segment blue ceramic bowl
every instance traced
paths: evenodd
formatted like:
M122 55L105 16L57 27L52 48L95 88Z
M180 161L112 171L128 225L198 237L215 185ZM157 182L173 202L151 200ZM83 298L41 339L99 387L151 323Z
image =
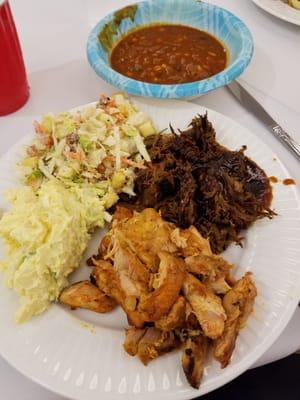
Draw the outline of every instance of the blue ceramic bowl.
M250 32L244 23L238 18L227 10L198 0L152 0L141 2L117 11L100 20L90 33L87 44L87 57L92 67L99 76L109 83L125 92L135 95L162 98L177 98L198 96L223 86L240 76L251 60L253 52L253 40ZM227 68L221 72L207 79L190 83L166 85L141 82L122 75L111 68L109 62L110 50L120 37L136 27L157 22L177 23L194 27L209 32L223 42L229 50L230 58ZM100 42L98 36L101 31L102 45Z

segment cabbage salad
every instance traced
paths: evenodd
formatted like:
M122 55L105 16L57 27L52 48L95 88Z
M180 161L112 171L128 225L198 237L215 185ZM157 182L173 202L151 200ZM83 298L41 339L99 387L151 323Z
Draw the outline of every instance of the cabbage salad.
M57 115L49 114L45 115L40 122L34 122L36 134L35 140L26 150L26 156L20 163L23 185L7 194L12 207L0 218L0 236L4 241L6 249L6 259L0 263L0 269L4 271L6 284L20 296L20 307L16 314L16 322L23 322L47 309L50 303L56 300L67 281L68 275L78 266L89 241L91 232L98 227L103 227L106 221L110 221L111 217L107 210L117 202L121 192L134 195L133 188L136 168L144 168L144 161L151 161L143 141L145 137L156 133L152 123L148 117L135 106L122 94L116 94L109 98L102 96L99 103L73 112L64 112Z
M44 116L41 122L35 122L36 139L32 145L27 148L27 156L21 164L26 184L37 190L44 181L54 177L64 183L68 187L74 186L79 187L92 188L98 191L99 198L104 198L103 203L107 203L106 208L111 206L118 200L118 193L122 192L133 195L134 172L136 168L143 168L143 161L150 161L143 139L150 135L155 134L155 130L150 119L134 105L122 94L114 94L111 99L103 96L96 106L90 106L75 112L64 112L57 115L48 114Z

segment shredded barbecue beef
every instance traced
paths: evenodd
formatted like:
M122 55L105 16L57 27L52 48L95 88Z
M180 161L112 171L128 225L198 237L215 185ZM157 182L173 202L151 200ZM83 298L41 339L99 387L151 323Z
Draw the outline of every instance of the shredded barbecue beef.
M264 171L254 162L244 154L245 146L239 151L231 151L219 144L216 140L216 134L212 124L207 120L207 115L195 117L186 131L176 134L173 128L171 134L153 135L146 139L146 145L151 158L152 162L147 164L147 168L139 171L135 183L136 197L121 199L134 208L140 210L147 207L152 207L160 211L163 218L183 228L195 225L204 237L209 239L213 252L217 254L226 249L230 243L235 242L242 244L241 231L247 228L256 220L266 217L271 218L275 214L270 208L272 197L272 190L268 179Z

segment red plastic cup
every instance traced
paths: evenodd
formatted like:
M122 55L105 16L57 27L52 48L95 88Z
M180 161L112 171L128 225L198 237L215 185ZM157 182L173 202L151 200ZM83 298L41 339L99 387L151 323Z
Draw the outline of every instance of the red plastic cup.
M18 36L11 11L8 0L0 0L0 116L6 115L15 111L25 104L29 96L29 90L23 58Z

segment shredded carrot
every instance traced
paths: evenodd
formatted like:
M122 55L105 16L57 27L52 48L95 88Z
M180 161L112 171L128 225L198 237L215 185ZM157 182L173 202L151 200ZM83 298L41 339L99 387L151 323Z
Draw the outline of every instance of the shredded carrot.
M79 149L79 150L75 152L69 151L65 151L64 154L66 157L72 159L80 161L84 161L86 160L86 156L84 152L83 151Z
M52 137L43 129L41 124L37 121L34 121L33 124L35 131L39 137L40 142L48 149L49 149L53 146L54 142Z
M125 164L129 165L135 168L144 169L148 168L144 165L140 163L137 163L131 160L124 157L121 157L121 161Z
M40 140L43 145L46 146L47 149L49 149L53 146L54 142L52 137L49 135L43 135Z

